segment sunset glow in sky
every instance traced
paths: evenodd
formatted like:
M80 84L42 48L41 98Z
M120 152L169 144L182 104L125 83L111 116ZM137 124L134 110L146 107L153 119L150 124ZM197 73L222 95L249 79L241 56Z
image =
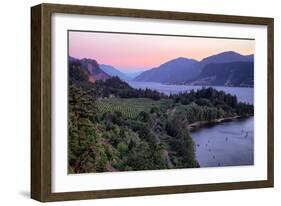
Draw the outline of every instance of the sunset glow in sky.
M76 58L88 58L95 59L100 64L107 64L126 72L137 72L135 71L150 69L168 61L179 57L183 57L195 59L199 61L208 56L220 53L226 51L234 51L244 55L254 54L254 40L219 39L211 38L187 37L165 36L130 34L106 33L89 32L69 31L69 55Z

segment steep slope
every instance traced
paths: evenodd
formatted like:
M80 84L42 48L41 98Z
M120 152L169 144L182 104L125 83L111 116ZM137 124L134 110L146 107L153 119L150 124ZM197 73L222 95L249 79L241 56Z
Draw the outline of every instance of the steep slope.
M187 80L193 79L195 77L200 73L197 69L199 65L198 61L181 57L180 58L174 59L163 64L158 67L145 71L139 75L133 80L136 81L155 82L166 83L170 83L181 82Z
M88 81L93 82L100 80L108 79L111 76L109 75L101 69L100 68L96 60L85 58L81 59L77 59L72 57L69 57L69 68L73 70L74 67L77 71L79 71L78 73L83 73L79 70L83 69L87 71L88 79ZM72 73L75 74L77 74L76 73Z
M131 80L132 80L138 76L145 71L137 71L139 72L135 72L125 73L125 75Z
M174 83L178 84L187 83L193 80L197 80L201 72L207 65L212 63L216 64L220 63L243 62L254 62L254 55L242 55L236 52L232 51L228 51L213 55L205 58L199 62L195 60L186 58L180 58L174 59L159 66L160 67L153 68L142 73L135 78L134 77L134 81L156 82L165 83Z
M94 82L98 80L102 80L106 79L110 77L110 75L109 75L102 70L100 69L99 65L96 60L84 58L85 59L81 59L80 61L83 67L87 69L90 75L89 81Z
M245 56L233 51L226 51L228 52L223 52L218 54L207 57L202 60L201 61L200 63L202 68L208 64L213 63L221 63L238 62L251 62L254 60L254 56L252 55L245 55Z
M100 69L101 69L106 73L111 76L116 76L123 80L130 80L130 78L123 73L121 72L117 69L110 65L100 64L99 65Z
M189 84L194 85L203 85L226 86L248 87L252 87L254 84L254 67L253 62L233 62L229 63L211 63L205 66L202 71L200 75L194 80L190 82L189 83Z

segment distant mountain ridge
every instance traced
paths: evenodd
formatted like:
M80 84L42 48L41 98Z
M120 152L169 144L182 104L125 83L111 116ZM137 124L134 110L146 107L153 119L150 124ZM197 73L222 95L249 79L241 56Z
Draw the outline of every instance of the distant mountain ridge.
M145 71L138 71L136 72L129 72L125 73L126 76L131 80L132 80L143 72Z
M143 72L134 79L134 81L156 82L165 83L173 83L180 82L192 79L196 76L199 75L199 71L195 68L198 68L199 64L199 62L193 59L190 59L181 57L169 61L165 63L160 65L160 66Z
M200 63L204 65L204 66L210 63L221 63L238 62L246 62L253 61L254 59L254 55L242 55L236 52L232 51L226 51L228 52L224 52L214 55L212 55L203 59L202 59Z
M248 87L253 87L254 85L254 67L253 62L232 62L228 63L211 63L206 65L201 73L196 79L192 81L188 84L194 85L213 86L225 86Z
M114 76L116 76L123 80L127 81L134 80L132 81L154 82L168 84L176 84L216 86L231 86L252 87L254 84L254 55L242 55L236 52L228 51L207 57L199 61L192 59L181 57L166 62L157 67L145 71L133 78L110 65L100 64L95 60L87 58L79 59L69 56L69 64L72 65L71 69L73 70L72 74L78 75L79 78L84 75L88 75L88 81L93 82L100 80L104 80ZM79 70L85 70L86 72L81 71Z
M100 64L99 63L99 67L105 72L109 75L112 76L116 76L123 80L127 80L126 81L133 79L131 78L125 74L114 67L110 65Z
M134 81L155 82L170 84L185 84L200 85L198 84L207 85L212 85L220 83L219 85L224 86L253 86L253 67L251 70L243 71L244 70L238 68L234 69L233 66L237 67L246 66L243 64L234 64L230 66L225 63L242 62L254 62L254 55L242 55L236 52L228 51L213 55L205 58L200 61L184 58L178 58L165 63L159 66L160 67L153 68L142 73L134 79ZM233 78L225 80L225 82L214 80L215 79L221 79L222 77L220 71L223 69L216 70L214 65L212 67L208 66L209 64L225 64L219 66L226 66L226 68L232 68L231 70L225 69L224 72L224 77L230 77L238 73L233 73L234 70L242 72L245 72L245 75L239 75L240 78L247 78L234 81L233 82ZM208 70L214 70L211 75L210 71L206 73L205 69ZM250 66L255 67L251 63ZM248 72L252 70L252 74ZM209 72L210 76L206 76Z

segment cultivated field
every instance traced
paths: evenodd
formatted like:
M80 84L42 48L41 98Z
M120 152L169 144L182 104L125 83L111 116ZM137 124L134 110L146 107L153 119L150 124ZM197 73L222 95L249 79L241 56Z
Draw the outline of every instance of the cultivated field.
M155 107L156 108L163 110L167 110L171 104L173 100L163 99L162 99L158 101L152 100L148 98L111 98L107 99L99 100L97 104L99 112L103 113L109 111L118 111L122 113L122 115L128 118L136 118L138 114L142 111L150 112L151 108Z

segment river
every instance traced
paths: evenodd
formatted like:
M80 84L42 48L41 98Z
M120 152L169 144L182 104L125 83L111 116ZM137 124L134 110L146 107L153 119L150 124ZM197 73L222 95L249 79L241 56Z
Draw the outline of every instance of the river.
M254 165L254 117L250 117L243 119L238 119L231 121L219 123L220 124L209 125L192 132L191 133L196 149L196 158L201 167L233 166L250 165ZM144 89L147 88L153 89L166 94L171 94L187 91L200 89L202 86L172 85L167 85L159 83L141 82L128 82L132 87ZM237 96L238 101L253 104L253 97L254 95L253 88L229 87L213 87L217 89Z
M254 146L254 135L253 128L254 116L249 118L241 119L237 119L229 122L225 122L205 127L191 133L193 139L196 147L196 158L199 163L201 167L226 166L251 165L254 163L254 154L253 150Z
M197 90L201 88L202 88L202 86L198 86L180 85L168 85L159 83L149 82L138 82L130 81L132 82L127 82L134 88L138 88L142 89L149 88L167 94L167 95L172 94L193 90ZM217 90L232 94L237 96L238 101L247 103L252 104L253 104L253 88L239 87L231 87L217 86L213 86L213 88L217 89Z

